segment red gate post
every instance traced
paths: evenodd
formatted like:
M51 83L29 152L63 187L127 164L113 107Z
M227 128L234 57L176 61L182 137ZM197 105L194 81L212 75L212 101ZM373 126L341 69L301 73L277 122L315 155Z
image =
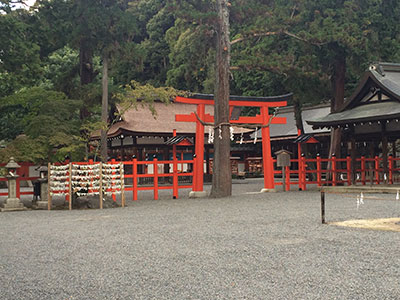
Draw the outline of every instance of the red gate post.
M337 180L337 176L336 161L336 156L334 155L332 155L332 185L335 186L337 185L336 178Z
M389 168L389 183L392 184L393 184L393 156L391 155L390 154L388 158Z
M195 197L195 194L203 193L203 171L204 149L204 125L197 119L196 126L196 133L195 150L196 158L194 166L194 174L195 172L194 181L195 179L194 185L193 192L195 192L190 195ZM204 121L205 115L205 104L197 104L197 114L200 119Z
M262 144L263 160L264 182L264 187L262 190L262 192L274 191L274 174L273 161L271 152L270 133L270 129L268 125L269 120L271 116L269 116L268 111L268 107L264 106L260 108L262 119Z
M306 161L305 156L306 155L302 154L301 159L302 173L301 171L302 175L302 188L301 188L304 192L306 189Z
M285 169L286 176L285 177L286 182L283 184L286 184L286 191L290 191L290 168L291 167L287 166L285 167L286 171Z
M377 156L375 156L375 175L376 183L379 184L380 184L379 171L379 157Z
M153 163L153 167L154 185L154 200L158 200L158 162L157 158L154 158Z
M133 178L133 192L132 190L133 196L133 201L137 201L138 199L138 192L137 187L138 189L137 178L137 159L136 156L133 160L132 172Z
M318 186L321 186L322 185L321 174L321 158L319 154L317 154L317 182Z
M173 199L177 199L178 197L178 174L177 159L176 146L174 143L173 148ZM173 137L176 137L176 129L174 129L173 132Z
M299 143L297 144L298 160L298 173L299 189L302 189L302 164L301 155L302 157L301 150L301 144ZM301 134L301 132L299 129L298 131L298 136L302 135Z
M20 199L21 193L20 189L20 185L21 177L18 177L16 180L16 196L19 200Z
M349 156L347 156L346 159L347 176L347 182L350 187L351 184L351 178L352 174L351 165L351 157ZM355 167L355 164L354 165Z
M366 167L365 158L363 155L361 158L361 179L362 185L366 185Z

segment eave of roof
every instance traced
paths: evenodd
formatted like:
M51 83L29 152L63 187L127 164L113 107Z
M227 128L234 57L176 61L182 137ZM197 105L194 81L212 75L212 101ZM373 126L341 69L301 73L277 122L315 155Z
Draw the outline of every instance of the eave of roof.
M378 102L361 105L351 109L336 113L331 113L321 118L313 120L309 120L306 122L314 127L323 127L338 126L343 124L354 123L358 123L374 121L395 119L400 117L400 103L396 101L390 101L386 101Z
M252 101L265 102L269 102L282 101L290 99L293 95L293 93L289 93L287 94L275 96L262 97L246 96L240 96L230 95L230 100L237 101ZM213 94L191 94L190 93L189 98L198 99L211 100L215 99Z
M307 123L315 128L321 128L325 127L338 126L342 124L383 120L400 118L400 64L392 63L378 63L371 65L365 73L353 94L336 113L331 113L321 118L306 120ZM362 100L370 94L375 96L377 91L387 96L389 100L367 103L361 103Z
M357 87L350 98L346 100L342 107L338 111L340 112L352 108L358 104L370 89L372 87L377 87L381 89L383 93L389 96L393 100L400 101L400 64L394 63L378 63L376 64L372 64L362 77Z

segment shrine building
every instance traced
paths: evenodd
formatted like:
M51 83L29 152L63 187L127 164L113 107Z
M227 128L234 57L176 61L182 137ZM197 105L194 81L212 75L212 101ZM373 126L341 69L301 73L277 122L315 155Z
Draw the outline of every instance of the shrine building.
M362 156L372 158L380 155L383 159L382 167L383 174L387 174L388 166L388 154L396 158L397 152L396 147L396 143L400 136L400 64L396 63L377 63L371 65L365 73L351 97L345 101L341 108L322 117L308 119L307 123L315 129L330 128L340 128L342 133L342 140L344 147L342 147L342 152L336 155L351 155L353 161ZM360 167L353 165L353 172Z

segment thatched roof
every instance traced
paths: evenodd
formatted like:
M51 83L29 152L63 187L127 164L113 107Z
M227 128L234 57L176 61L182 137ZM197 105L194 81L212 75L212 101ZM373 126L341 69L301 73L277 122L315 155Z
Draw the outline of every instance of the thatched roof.
M121 120L112 125L108 132L108 137L114 137L122 134L127 135L155 135L170 136L175 128L179 135L194 135L196 131L196 124L189 122L175 122L175 114L190 114L196 111L196 105L172 102L173 103L166 104L159 102L154 102L154 108L156 113L153 115L150 109L146 106L139 103L136 108L134 107L124 110L121 106L117 106L118 111L121 113ZM252 130L242 128L234 127L234 133L251 132ZM213 115L214 111L214 107L206 104L205 109L206 113ZM100 134L101 133L97 132L92 135L94 139L99 138ZM208 128L206 125L205 133L208 133Z

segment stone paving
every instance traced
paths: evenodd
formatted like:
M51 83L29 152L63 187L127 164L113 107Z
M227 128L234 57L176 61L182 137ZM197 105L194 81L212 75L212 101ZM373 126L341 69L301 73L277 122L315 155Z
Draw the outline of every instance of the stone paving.
M151 192L140 193L138 202L127 201L127 208L74 210L34 211L0 213L0 299L400 299L400 234L396 232L359 229L320 224L319 193L315 190L303 192L296 191L261 194L262 180L235 181L232 197L220 199L187 199L187 191L181 191L180 199L171 200L171 191L162 191L159 201L151 200ZM337 221L353 219L399 217L400 205L393 195L380 195L379 199L366 199L357 211L355 196L328 194L327 199L327 221Z

